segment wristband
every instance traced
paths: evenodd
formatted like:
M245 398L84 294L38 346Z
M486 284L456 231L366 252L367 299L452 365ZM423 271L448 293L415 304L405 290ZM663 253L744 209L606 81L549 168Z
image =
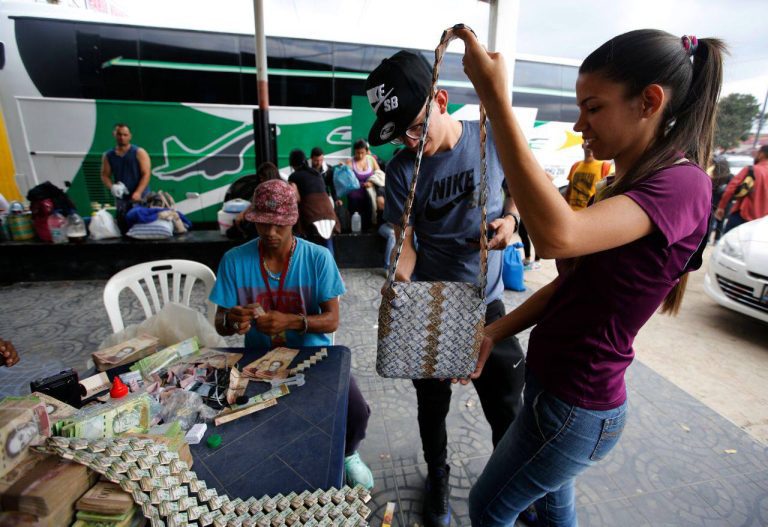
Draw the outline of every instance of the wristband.
M504 212L501 217L502 219L507 217L508 216L512 216L515 220L515 225L514 232L518 232L520 223L520 216L517 214L513 212Z
M308 330L308 320L305 314L299 313L300 318L301 317L303 324L303 328L299 333L302 335L306 335L306 334Z

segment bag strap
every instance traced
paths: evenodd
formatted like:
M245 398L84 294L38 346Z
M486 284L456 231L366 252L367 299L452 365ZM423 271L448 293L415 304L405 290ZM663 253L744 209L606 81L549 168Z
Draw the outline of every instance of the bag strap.
M472 29L462 24L458 24L445 30L435 51L435 58L432 74L432 82L426 105L426 114L417 150L412 181L402 216L400 233L396 241L396 253L389 267L386 284L386 288L391 288L404 244L405 230L408 225L415 197L416 187L422 159L431 114L432 104L439 75L439 68L448 44L456 38L454 31L458 29ZM480 262L478 278L478 283L480 296L484 301L487 279L487 265L488 247L486 217L487 187L487 174L486 146L487 136L485 107L480 104L480 182L479 203L481 210L480 233Z

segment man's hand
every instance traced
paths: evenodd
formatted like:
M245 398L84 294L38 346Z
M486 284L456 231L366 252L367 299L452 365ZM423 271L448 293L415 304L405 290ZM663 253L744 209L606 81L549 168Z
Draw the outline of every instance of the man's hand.
M489 242L488 246L489 250L502 250L511 244L513 236L515 232L517 223L513 216L507 216L503 218L498 218L490 223L489 227L494 229L495 233L493 238Z
M469 377L462 379L452 379L452 383L458 383L465 385L481 376L484 366L494 346L493 341L488 337L486 335L483 339L476 366L475 371L470 374Z
M282 313L282 312L272 310L258 316L255 320L257 330L267 335L276 335L290 328L291 324L296 320L296 315Z
M131 200L134 202L140 202L142 199L141 193L137 192L135 192L131 194Z
M3 362L6 367L10 367L14 365L20 361L19 357L17 352L13 344L9 341L4 340L0 338L0 356L3 360Z
M227 327L233 329L236 327L236 334L243 335L247 333L251 329L253 320L259 316L255 304L244 306L235 306L230 309L227 318Z
M721 221L724 219L724 215L725 213L724 209L718 208L715 213L714 216L716 220Z

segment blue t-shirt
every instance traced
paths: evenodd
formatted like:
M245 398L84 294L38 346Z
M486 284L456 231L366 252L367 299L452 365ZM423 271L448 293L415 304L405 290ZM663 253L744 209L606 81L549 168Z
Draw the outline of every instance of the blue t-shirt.
M320 304L345 294L345 287L335 261L327 249L313 243L297 238L297 244L285 279L280 306L281 313L316 315L321 313ZM270 278L271 300L261 273L258 248L259 238L225 252L219 265L216 282L209 298L213 303L225 308L258 303L267 311L278 304L279 281ZM308 333L304 335L289 329L286 333L286 346L296 348L303 346L326 346L332 344L330 334ZM245 347L273 348L271 337L258 331L254 326L245 336Z
M479 240L481 210L479 206L480 170L479 123L475 121L462 121L462 135L452 150L423 157L410 222L418 239L417 260L412 280L431 281L452 281L477 283L479 268L479 250L477 244L468 243L466 239ZM404 149L386 165L386 192L384 220L399 226L413 175L415 153ZM486 207L488 223L501 216L503 205L502 185L504 177L489 126L486 148L488 196ZM502 251L489 251L486 296L486 303L502 297L503 290L501 275Z

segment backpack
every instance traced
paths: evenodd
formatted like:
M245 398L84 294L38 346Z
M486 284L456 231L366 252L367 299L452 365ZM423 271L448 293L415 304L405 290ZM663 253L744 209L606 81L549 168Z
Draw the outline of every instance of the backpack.
M333 177L333 181L337 196L341 199L351 192L360 188L360 184L359 181L352 170L348 165L339 165L334 170Z
M65 192L50 182L47 181L36 186L29 190L26 197L30 204L30 208L35 207L36 203L48 199L52 200L53 206L53 210L60 211L63 215L67 216L76 210L75 205Z
M737 187L734 193L733 197L737 199L741 199L749 195L752 191L754 187L755 181L753 166L750 166L747 173L741 183Z

